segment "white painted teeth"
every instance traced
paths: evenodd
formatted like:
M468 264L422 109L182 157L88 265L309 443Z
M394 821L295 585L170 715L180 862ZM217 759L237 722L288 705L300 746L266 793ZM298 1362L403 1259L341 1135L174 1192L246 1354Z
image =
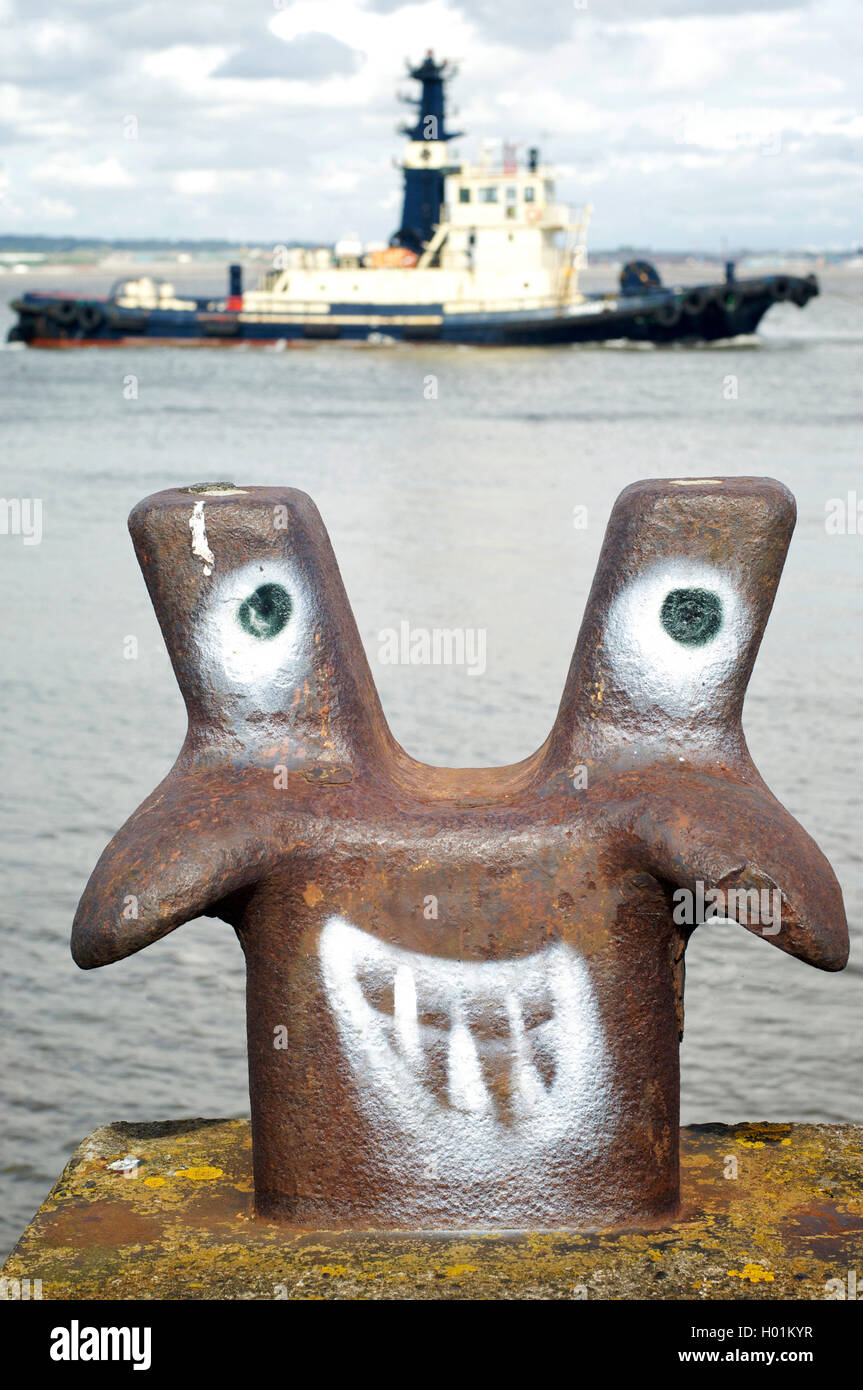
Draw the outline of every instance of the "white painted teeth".
M417 995L414 974L409 965L398 965L395 974L393 993L393 1006L396 1031L401 1048L410 1058L419 1054L419 1028L417 1016Z
M461 1018L457 1018L450 1031L449 1052L448 1085L450 1103L458 1110L480 1112L489 1108L490 1100L484 1081L476 1046L470 1031Z
M381 1167L421 1185L463 1193L473 1183L477 1192L501 1191L501 1212L536 1211L565 1197L551 1192L562 1146L570 1162L588 1158L611 1133L605 1042L590 976L584 960L565 944L556 944L530 956L504 961L467 963L394 947L336 917L326 922L319 941L321 979L338 1031L357 1104L369 1119L369 1134L379 1137Z
M513 1049L514 1094L516 1098L516 1107L520 1115L529 1114L535 1106L540 1095L543 1082L532 1061L528 1047L519 1000L514 993L508 993L507 998L507 1006Z
M536 969L535 958L525 958L523 986L530 992L524 1001L493 965L467 968L467 979L456 979L453 967L461 964L432 957L413 957L414 966L398 960L407 953L370 939L357 963L357 983L367 1004L380 1015L379 1024L403 1059L411 1064L414 1077L440 1101L461 1111L479 1113L494 1109L503 1117L529 1115L541 1091L553 1083L555 1068L548 1046L542 1048L540 1033L554 1018L553 1002ZM517 969L520 962L512 962L506 969Z
M366 1035L388 1045L406 1067L413 1081L442 1104L469 1114L493 1113L506 1122L528 1116L553 1085L558 1070L555 995L562 983L554 980L553 959L548 952L507 962L467 963L404 951L335 919L326 926L324 941L338 948L339 975L349 990L353 1016Z

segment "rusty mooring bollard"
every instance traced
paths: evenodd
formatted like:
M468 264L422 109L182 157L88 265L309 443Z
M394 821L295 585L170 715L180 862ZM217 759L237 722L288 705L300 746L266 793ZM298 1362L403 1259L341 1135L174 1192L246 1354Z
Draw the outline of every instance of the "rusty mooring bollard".
M733 917L780 949L828 971L845 966L849 938L839 886L819 848L767 790L748 753L740 724L743 698L795 524L795 500L769 478L646 480L625 489L614 507L557 718L545 745L519 765L477 770L428 767L407 756L388 729L327 535L311 500L299 491L220 484L159 493L135 507L129 527L189 714L189 731L175 767L106 848L79 904L72 935L73 958L86 969L125 957L205 912L234 925L247 962L249 1064L257 1211L300 1222L397 1227L581 1227L653 1221L678 1209L679 1063L685 945L694 925L715 911Z

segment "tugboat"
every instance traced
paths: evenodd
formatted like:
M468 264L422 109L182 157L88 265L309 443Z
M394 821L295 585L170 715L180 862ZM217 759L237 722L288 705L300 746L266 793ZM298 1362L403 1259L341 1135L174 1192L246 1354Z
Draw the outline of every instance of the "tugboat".
M267 344L434 342L483 345L553 345L626 339L657 343L724 339L753 332L773 302L789 300L801 307L820 292L816 278L782 274L739 280L728 262L724 282L686 287L665 286L652 263L639 260L624 265L617 292L583 294L578 281L585 262L589 204L575 220L555 196L553 172L533 146L521 163L507 144L499 161L484 156L475 164L454 161L449 143L461 133L448 129L444 93L454 68L429 54L407 73L420 84L415 121L400 127L408 142L402 162L404 193L401 223L387 245L366 246L351 238L319 250L277 248L274 264L254 290L243 292L241 266L231 265L225 299L181 298L171 285L145 277L118 283L105 300L28 292L12 303L19 317L8 338L41 347Z

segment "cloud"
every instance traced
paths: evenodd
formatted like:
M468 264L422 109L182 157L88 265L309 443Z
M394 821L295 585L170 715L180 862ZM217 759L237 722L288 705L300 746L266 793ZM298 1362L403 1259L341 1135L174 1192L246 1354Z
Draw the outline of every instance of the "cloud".
M98 162L88 163L73 152L51 158L33 167L29 176L32 181L55 186L91 189L121 189L133 186L134 180L116 157L110 156Z
M214 75L222 78L267 79L273 78L315 82L334 76L351 75L359 70L365 56L328 33L309 32L287 41L271 36L257 38L243 47L217 69Z
M520 0L460 0L459 9L475 26L478 33L491 42L541 50L570 39L577 41L586 24L622 25L668 19L684 20L701 16L713 17L806 9L813 0L542 0L541 5L531 6ZM380 13L392 15L414 4L416 0L370 0L370 8Z
M206 196L217 192L223 184L219 171L211 169L189 169L179 171L172 176L171 184L173 189L182 195L199 196Z
M72 219L76 216L76 208L65 200L52 198L42 198L39 204L41 210L45 218L50 221L66 221Z
M715 248L723 234L754 245L793 244L817 212L825 239L858 240L846 227L858 214L863 131L858 113L859 0L586 0L546 0L532 7L514 0L243 0L21 0L4 31L0 115L9 188L3 218L22 231L49 230L67 196L75 206L74 230L93 235L209 235L266 241L332 241L349 228L368 238L387 237L396 226L401 177L389 161L401 151L395 88L413 88L404 77L404 58L419 60L429 47L461 64L449 98L461 108L453 123L468 133L456 150L467 158L486 140L505 138L539 146L558 168L561 201L595 201L590 243L595 247L630 242Z
M22 87L49 88L67 88L74 82L85 85L102 81L121 65L122 57L115 52L98 31L93 32L77 18L59 16L55 19L33 20L4 30L2 49L0 53L0 82Z
M211 43L216 35L224 43L241 42L255 26L263 27L274 14L273 0L254 0L240 4L229 0L127 0L121 5L115 0L75 0L71 7L66 0L18 0L17 6L12 5L14 23L19 31L42 21L69 23L71 18L93 36L102 36L115 46L146 50L186 43Z

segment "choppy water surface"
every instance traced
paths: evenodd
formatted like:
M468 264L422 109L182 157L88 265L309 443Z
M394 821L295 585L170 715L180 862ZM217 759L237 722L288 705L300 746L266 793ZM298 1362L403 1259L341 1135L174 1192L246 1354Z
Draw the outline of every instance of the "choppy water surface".
M2 495L43 499L45 535L38 547L0 536L5 614L0 643L3 697L2 896L5 1107L1 1247L13 1242L79 1138L103 1121L246 1113L242 954L230 929L209 919L190 924L144 953L102 972L80 973L68 954L69 927L79 894L105 842L170 767L184 732L183 709L124 525L130 506L158 488L214 478L297 486L312 493L325 517L393 731L415 757L452 765L510 762L535 749L553 719L610 507L621 487L640 476L768 473L795 491L801 518L747 701L746 728L753 753L770 786L817 837L841 879L854 932L863 918L860 691L863 674L863 535L826 535L825 502L862 488L860 384L863 374L863 278L834 276L803 314L788 305L771 310L758 341L689 350L602 348L529 350L405 349L4 351L0 355L4 435ZM698 931L689 949L682 1121L752 1119L863 1120L860 961L838 977L815 972L735 927ZM456 668L385 665L378 660L378 632L407 618L413 626L487 629L487 670L480 679ZM3 280L4 300L28 283L11 275ZM138 636L139 659L123 659L127 635ZM587 507L587 530L573 527L574 507Z

